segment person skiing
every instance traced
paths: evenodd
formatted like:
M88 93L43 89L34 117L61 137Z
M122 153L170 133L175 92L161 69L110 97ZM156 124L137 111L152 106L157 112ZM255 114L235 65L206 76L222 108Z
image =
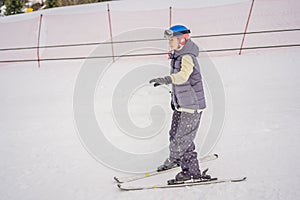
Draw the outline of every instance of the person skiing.
M167 170L179 166L181 166L182 171L175 176L175 181L185 181L205 178L200 169L194 142L195 137L200 124L201 115L206 106L205 97L203 87L202 78L199 65L196 57L199 55L199 48L190 38L190 30L186 27L182 25L175 25L164 31L164 37L169 40L170 52L170 67L171 65L170 75L164 77L151 79L149 84L154 83L155 88L156 86L172 84L171 101L171 107L173 111L171 127L169 133L169 148L170 152L169 156L162 165L158 167L157 171Z

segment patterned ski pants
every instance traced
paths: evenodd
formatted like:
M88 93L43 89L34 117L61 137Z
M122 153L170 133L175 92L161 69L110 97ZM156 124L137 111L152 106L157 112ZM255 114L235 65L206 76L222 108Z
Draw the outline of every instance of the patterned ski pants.
M170 151L170 159L175 160L179 163L183 171L185 171L191 175L196 175L200 173L199 165L197 157L197 153L195 150L195 146L194 141L200 122L202 112L198 113L197 112L193 114L185 112L181 112L174 110L172 118L172 123L171 128L169 132L170 138L170 143L169 147Z

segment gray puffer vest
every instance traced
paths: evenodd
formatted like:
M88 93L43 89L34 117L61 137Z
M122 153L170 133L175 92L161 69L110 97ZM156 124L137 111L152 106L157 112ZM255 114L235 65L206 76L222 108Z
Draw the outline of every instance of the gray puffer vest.
M181 60L184 55L189 55L193 58L194 66L193 71L189 78L185 83L178 85L172 83L172 102L176 108L184 108L196 110L199 109L204 109L206 106L205 97L203 88L202 77L200 72L200 68L198 62L196 58L199 54L199 48L190 38L182 49L171 54L171 68L170 72L171 74L179 72L181 69Z

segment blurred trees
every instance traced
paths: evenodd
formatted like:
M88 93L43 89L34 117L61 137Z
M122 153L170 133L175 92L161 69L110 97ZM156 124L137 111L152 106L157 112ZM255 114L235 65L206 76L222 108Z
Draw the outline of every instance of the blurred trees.
M45 8L50 8L64 6L76 5L80 4L95 3L100 2L109 1L111 0L48 0L46 1L47 7Z
M62 6L61 0L46 0L46 8L52 8Z
M8 15L12 15L22 13L24 12L22 10L24 6L24 1L22 0L5 0L6 12L5 14Z
M4 3L6 7L6 10L5 15L11 15L26 12L26 8L31 8L35 11L40 9L57 7L74 5L92 3L102 2L107 1L111 1L109 0L42 0L38 1L28 0L0 0L0 8L4 1ZM46 6L43 5L47 4L46 5ZM26 2L26 7L25 5Z

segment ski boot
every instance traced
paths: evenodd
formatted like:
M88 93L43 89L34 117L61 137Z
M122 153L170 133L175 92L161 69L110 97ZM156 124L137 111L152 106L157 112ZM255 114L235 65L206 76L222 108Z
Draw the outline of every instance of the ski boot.
M158 172L162 171L167 170L178 167L180 166L178 162L177 161L173 161L169 158L165 160L164 164L158 167L157 170Z
M177 174L175 178L168 181L168 185L181 184L188 182L199 182L212 180L211 176L206 174L208 170L207 168L206 170L204 170L202 174L200 173L195 175L191 175L188 171L182 171Z

